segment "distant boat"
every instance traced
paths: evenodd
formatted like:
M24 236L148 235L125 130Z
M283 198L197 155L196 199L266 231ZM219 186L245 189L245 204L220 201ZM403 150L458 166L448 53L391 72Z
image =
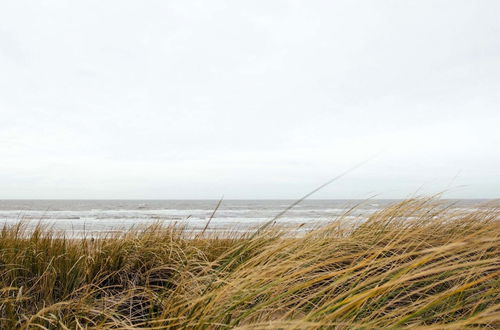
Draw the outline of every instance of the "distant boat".
M140 209L146 209L147 208L147 204L143 203L141 204L139 204L137 208Z

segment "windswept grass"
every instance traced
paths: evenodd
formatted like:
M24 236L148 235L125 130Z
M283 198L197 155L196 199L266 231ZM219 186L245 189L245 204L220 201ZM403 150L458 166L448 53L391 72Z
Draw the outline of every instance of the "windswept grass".
M248 329L305 328L362 329L385 328L419 328L456 329L470 327L500 328L500 233L498 204L472 211L454 211L433 200L416 199L403 202L380 211L363 224L351 225L341 217L328 225L299 237L291 237L286 230L271 226L255 234L216 237L208 234L187 238L182 228L153 226L141 231L128 232L103 239L69 240L41 226L32 232L27 232L22 225L2 229L0 233L0 328L72 328L236 328Z

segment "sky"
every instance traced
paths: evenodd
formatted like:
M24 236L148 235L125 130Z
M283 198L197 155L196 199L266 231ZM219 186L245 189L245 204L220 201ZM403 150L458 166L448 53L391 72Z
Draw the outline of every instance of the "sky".
M152 1L124 0L50 1L7 0L0 2L0 199L218 199L298 198L342 172L364 163L311 197L316 198L402 198L443 193L445 198L500 198L500 0L275 1Z

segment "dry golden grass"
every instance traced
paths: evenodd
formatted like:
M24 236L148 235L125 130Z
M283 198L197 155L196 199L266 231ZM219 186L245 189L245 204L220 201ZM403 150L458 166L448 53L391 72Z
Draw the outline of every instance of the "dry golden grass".
M337 329L418 328L455 329L471 327L500 328L500 279L499 214L498 203L473 211L456 212L433 200L414 199L391 206L375 214L363 225L349 225L342 217L321 228L300 237L291 237L286 230L271 226L257 233L219 237L205 235L187 239L183 229L152 226L143 231L128 232L103 239L69 240L41 227L29 233L20 225L0 231L0 328L49 329L64 328L186 328L299 329L330 328Z

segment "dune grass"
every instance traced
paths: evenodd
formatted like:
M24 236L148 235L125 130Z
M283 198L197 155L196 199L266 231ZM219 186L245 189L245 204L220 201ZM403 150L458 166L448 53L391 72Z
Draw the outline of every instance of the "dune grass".
M254 329L325 328L339 329L414 328L458 329L467 328L500 328L500 232L498 203L474 210L456 211L432 199L414 199L393 205L374 214L363 224L352 225L341 217L324 226L299 237L290 235L287 229L271 226L257 233L225 235L217 237L213 234L190 236L180 228L157 225L100 239L67 239L41 226L28 233L22 224L3 228L0 233L0 327L29 329L118 328L191 328L195 329L230 328Z

